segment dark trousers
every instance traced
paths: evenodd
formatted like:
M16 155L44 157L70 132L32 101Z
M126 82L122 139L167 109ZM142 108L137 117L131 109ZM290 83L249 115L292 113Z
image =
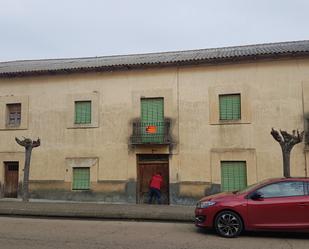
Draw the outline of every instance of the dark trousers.
M161 191L158 189L154 188L150 188L149 191L149 199L148 203L151 204L152 204L153 198L154 200L155 203L157 199L158 204L161 204Z

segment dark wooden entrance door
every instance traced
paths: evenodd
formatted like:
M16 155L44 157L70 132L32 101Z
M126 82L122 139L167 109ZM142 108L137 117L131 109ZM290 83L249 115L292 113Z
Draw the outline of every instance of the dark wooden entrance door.
M4 197L15 198L17 198L18 186L18 178L19 166L18 162L5 162L4 166L5 168L5 173L4 192Z
M147 203L148 201L149 184L152 176L156 173L160 172L162 174L163 180L163 184L161 190L161 203L164 204L169 204L169 166L168 161L148 161L150 162L143 161L139 161L138 164L138 185L137 202L142 204L143 203Z

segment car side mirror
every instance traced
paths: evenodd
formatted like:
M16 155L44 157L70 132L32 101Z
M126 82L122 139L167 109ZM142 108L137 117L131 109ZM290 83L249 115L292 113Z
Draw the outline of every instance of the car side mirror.
M264 198L263 194L257 191L255 192L254 192L251 194L250 194L249 198L253 200L263 200Z

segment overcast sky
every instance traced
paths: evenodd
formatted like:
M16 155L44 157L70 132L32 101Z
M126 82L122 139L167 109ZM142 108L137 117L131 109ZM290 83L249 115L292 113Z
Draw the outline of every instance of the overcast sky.
M0 0L0 61L54 58L102 56L107 55L141 53L182 50L273 42L309 39L309 0L149 0Z

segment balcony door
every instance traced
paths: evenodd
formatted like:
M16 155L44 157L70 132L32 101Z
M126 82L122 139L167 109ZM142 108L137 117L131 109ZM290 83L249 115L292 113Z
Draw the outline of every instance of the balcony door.
M142 142L145 143L163 143L164 137L164 99L162 98L142 98L141 101L141 126Z

